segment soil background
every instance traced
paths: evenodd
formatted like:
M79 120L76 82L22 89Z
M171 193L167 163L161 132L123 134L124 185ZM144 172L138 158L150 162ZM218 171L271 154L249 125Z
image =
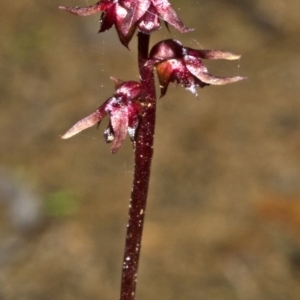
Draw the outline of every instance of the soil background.
M183 36L170 26L170 33L164 27L152 36L152 44L164 38L176 38L191 48L220 49L242 54L240 61L206 62L210 72L217 75L230 76L240 75L249 77L246 81L222 87L209 87L199 90L199 100L181 87L170 86L167 95L158 101L155 148L136 299L243 300L300 300L300 81L300 2L296 0L244 0L209 0L171 1L186 25L196 30ZM125 80L138 80L135 38L130 44L130 51L120 45L114 29L98 35L99 15L81 18L59 11L58 5L87 5L92 1L74 0L47 1L24 0L11 2L2 0L0 15L1 46L0 54L0 299L10 300L83 299L118 300L129 198L133 173L133 156L131 144L128 139L116 155L112 155L102 136L107 120L103 122L98 130L94 127L69 140L61 140L60 136L73 124L94 110L113 93L112 76Z

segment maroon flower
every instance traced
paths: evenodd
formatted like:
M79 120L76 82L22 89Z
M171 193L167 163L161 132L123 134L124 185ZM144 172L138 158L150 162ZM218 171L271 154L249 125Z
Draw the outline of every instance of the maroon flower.
M160 29L160 19L173 26L182 33L191 31L192 29L186 28L172 7L168 0L102 0L93 5L82 7L68 7L60 6L59 8L80 16L87 16L98 12L102 12L101 21L100 32L106 31L115 25L118 34L121 42L127 47L137 27L142 32L149 34L154 31Z
M239 81L245 79L245 77L236 76L234 77L220 77L209 74L207 69L201 59L223 59L232 60L239 59L241 55L237 55L227 52L215 50L195 50L187 47L183 47L179 41L169 39L158 43L153 47L150 53L150 59L146 64L155 66L161 89L161 97L165 95L169 84L171 82L181 83L185 88L197 96L196 87L203 87L207 85L223 85Z
M139 124L139 118L141 113L142 107L140 100L143 96L143 92L140 83L133 81L122 82L112 79L116 81L117 88L115 94L101 105L98 109L88 116L78 122L62 136L63 139L67 139L84 130L98 123L99 124L108 113L110 117L108 128L104 131L104 136L107 143L112 142L111 151L112 153L116 153L122 145L127 133L134 144L135 135Z

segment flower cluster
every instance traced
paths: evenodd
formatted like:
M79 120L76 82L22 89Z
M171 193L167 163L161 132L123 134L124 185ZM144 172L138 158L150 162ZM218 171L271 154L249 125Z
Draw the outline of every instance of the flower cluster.
M165 95L170 82L180 83L188 90L197 96L197 87L203 87L209 85L224 85L245 79L245 77L219 77L210 74L201 59L225 59L230 60L239 59L241 55L236 55L225 51L209 50L197 50L185 47L178 40L168 39L154 45L146 62L143 66L151 71L156 70L161 88L161 97ZM181 32L187 32L193 29L186 28L171 6L168 0L100 0L95 4L84 7L66 7L62 6L59 8L80 16L87 16L102 11L100 32L106 31L114 25L123 45L127 47L136 29L147 35L160 28L160 19L173 26ZM112 142L111 152L116 154L126 136L127 132L135 147L135 136L143 114L149 88L141 83L133 81L124 82L116 80L116 92L95 111L87 117L78 122L61 137L66 139L100 122L108 114L110 118L108 127L104 132L105 142Z
M98 109L88 116L78 122L62 136L63 139L67 139L84 130L96 124L100 124L101 121L108 113L110 120L107 128L104 132L105 141L109 143L112 142L111 151L112 153L116 153L121 146L128 132L128 134L134 145L136 132L138 127L143 105L142 106L143 101L142 101L144 94L140 83L133 81L124 82L113 79L116 83L117 89L113 96L104 102Z
M160 18L167 24L170 24L182 33L193 30L186 27L184 25L172 7L168 0L100 0L95 4L84 7L67 7L61 6L58 8L80 16L87 16L95 13L102 12L101 19L101 23L99 32L103 32L109 29L114 25L117 31L121 43L127 47L136 29L144 33L148 34L160 28Z
M150 53L150 58L146 64L155 66L161 89L161 97L165 95L170 82L180 83L187 89L197 96L196 87L203 87L207 85L223 85L239 81L245 79L245 77L238 76L232 77L220 77L209 74L208 70L203 63L201 59L223 59L232 60L239 59L241 55L236 55L228 52L216 50L195 50L187 47L183 47L179 41L170 39L159 42L155 45L154 45Z

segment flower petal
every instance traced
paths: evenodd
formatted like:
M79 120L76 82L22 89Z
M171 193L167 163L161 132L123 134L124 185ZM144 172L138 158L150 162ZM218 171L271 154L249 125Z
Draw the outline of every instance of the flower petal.
M140 83L135 81L127 81L122 83L118 86L118 87L115 93L116 96L118 96L122 97L123 101L127 101L135 99L141 96L143 92L142 88Z
M87 16L103 11L107 9L112 5L114 1L112 0L103 0L99 1L95 4L88 6L84 7L80 7L76 6L77 7L71 7L59 6L59 9L64 10L76 15L81 16Z
M215 60L220 59L231 60L235 60L240 59L241 55L237 55L230 52L223 51L219 50L196 50L189 48L186 47L185 49L187 54L193 56L198 57L204 59L208 59Z
M115 26L121 42L124 46L128 48L128 45L132 38L136 28L136 24L135 23L124 31L123 29L123 25L124 19L125 19L127 14L127 10L123 7L117 3L116 4L116 17Z
M116 18L116 6L115 4L110 7L104 12L102 14L100 20L100 26L99 33L102 32L104 32L108 30L115 24Z
M138 24L138 27L141 32L148 34L161 28L160 23L160 22L156 8L154 7L152 3L151 3L150 7L141 19Z
M149 57L152 59L163 60L175 58L182 58L183 54L183 49L185 49L179 41L171 39L168 39L161 41L153 46L150 52Z
M144 1L138 0L132 0L131 3L130 7L126 16L122 24L122 31L124 36L128 35L128 34L131 29L141 17L145 14L149 7L151 3L151 0L142 0Z
M174 27L182 33L186 33L194 30L195 29L185 27L183 23L173 9L169 1L165 0L152 0L152 2L160 16L165 21Z
M91 127L97 123L101 122L101 121L105 116L107 114L106 110L106 106L110 99L109 99L104 103L95 111L91 114L85 118L79 121L72 127L62 136L60 137L63 139L67 139L90 127Z
M128 126L128 110L126 106L125 106L119 105L121 106L116 107L111 111L111 115L110 119L114 134L114 138L112 142L111 151L114 154L118 151L126 137Z
M191 74L186 67L181 59L170 59L157 64L156 69L160 85L161 93L160 98L164 96L167 90L168 86L170 82L181 83L186 89L190 91L197 96L196 86L204 87L206 84L202 82Z
M245 79L247 78L239 76L231 77L224 77L214 76L210 74L209 74L207 69L201 61L197 58L192 56L186 55L184 59L185 64L190 73L203 82L207 84L218 85L223 85L240 81Z
M169 83L174 80L173 72L176 67L177 60L173 59L174 60L170 60L160 63L156 66L156 70L158 78L160 85L160 89L161 93L160 97L162 97L166 94Z

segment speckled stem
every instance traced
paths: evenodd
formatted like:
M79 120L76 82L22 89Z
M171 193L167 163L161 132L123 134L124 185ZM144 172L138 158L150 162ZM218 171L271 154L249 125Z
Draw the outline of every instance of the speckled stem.
M143 226L147 199L151 164L153 153L153 144L155 123L156 105L156 100L154 80L153 69L143 66L148 57L149 42L150 36L140 32L138 34L138 59L140 75L144 87L147 92L147 105L143 114L136 137L135 154L135 168L132 192L130 201L129 212L129 217L127 226L126 241L124 254L122 279L120 300L133 300L135 297L137 278L139 259L141 247Z

